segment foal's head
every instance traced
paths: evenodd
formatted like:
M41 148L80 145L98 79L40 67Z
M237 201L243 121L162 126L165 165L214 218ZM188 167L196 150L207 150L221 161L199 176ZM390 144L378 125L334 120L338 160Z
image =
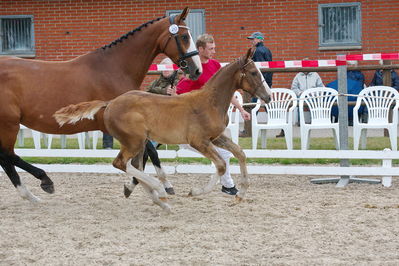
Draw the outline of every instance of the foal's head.
M163 33L160 37L160 45L162 52L169 56L186 74L189 74L189 78L194 80L198 79L202 72L202 65L194 42L191 36L189 29L186 25L184 21L187 16L190 10L186 7L181 14L177 16L173 15L169 17L168 31Z
M240 71L239 80L240 88L249 93L258 97L267 103L270 102L271 95L271 91L263 76L260 71L256 66L253 60L251 59L255 49L249 49L246 55L238 59L238 63L240 66Z

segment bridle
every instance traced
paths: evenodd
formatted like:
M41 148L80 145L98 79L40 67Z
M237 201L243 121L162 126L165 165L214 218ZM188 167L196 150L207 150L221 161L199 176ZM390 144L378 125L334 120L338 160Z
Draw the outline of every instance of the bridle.
M239 87L242 88L243 88L242 84L247 75L246 74L244 71L246 71L246 67L250 64L254 62L252 59L251 59L242 66L240 68L241 73L240 78ZM259 87L263 86L263 82L265 82L266 81L262 81L260 84L256 84L254 91L255 92L257 91ZM246 91L252 95L250 96L256 96L254 95L256 94L251 91ZM241 61L241 58L239 58L238 61Z
M169 21L171 25L169 27L169 32L170 34L164 46L163 51L165 51L170 39L173 38L175 39L179 55L178 64L180 68L184 70L188 68L188 64L186 60L186 59L199 54L197 50L191 52L185 53L183 51L181 43L179 38L178 37L179 28L183 28L189 30L189 27L175 24L174 21L176 15L173 15L169 17Z

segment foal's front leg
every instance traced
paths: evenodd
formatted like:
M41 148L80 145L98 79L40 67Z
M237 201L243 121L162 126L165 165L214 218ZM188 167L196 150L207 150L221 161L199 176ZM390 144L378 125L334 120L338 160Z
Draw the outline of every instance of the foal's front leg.
M240 188L238 194L237 192L236 199L239 201L244 198L247 190L249 186L249 182L247 169L246 164L246 156L245 154L239 145L235 144L232 140L223 134L216 139L211 142L218 147L225 149L229 151L238 159L240 167L241 175L241 177L239 183Z
M217 170L216 174L212 176L210 180L207 185L202 188L192 188L189 194L191 196L196 196L207 193L211 192L222 175L225 173L226 169L226 164L222 157L218 154L213 144L209 142L206 143L196 144L191 143L190 145L202 154L207 158L211 160L215 165Z

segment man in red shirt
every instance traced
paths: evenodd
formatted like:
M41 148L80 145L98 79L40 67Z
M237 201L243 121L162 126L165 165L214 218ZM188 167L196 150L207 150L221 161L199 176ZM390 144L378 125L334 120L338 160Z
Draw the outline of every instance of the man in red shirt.
M216 52L214 38L208 34L204 34L199 36L196 43L203 69L201 76L195 81L185 78L181 79L178 83L176 87L176 93L181 94L189 92L195 90L199 90L221 67L220 63L216 60L212 59L213 56ZM235 186L232 178L230 173L229 166L230 159L232 155L229 151L216 147L217 151L226 163L226 170L225 175L221 176L222 192L226 193L230 195L235 195L238 191ZM250 114L244 110L235 97L232 98L232 103L240 112L244 120L250 120ZM189 147L183 146L187 149Z

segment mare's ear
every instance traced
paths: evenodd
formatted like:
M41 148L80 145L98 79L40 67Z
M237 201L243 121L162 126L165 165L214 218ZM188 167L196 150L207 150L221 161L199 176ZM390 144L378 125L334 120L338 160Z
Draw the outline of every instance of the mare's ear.
M189 12L189 8L187 7L185 7L181 14L177 17L177 23L181 23L180 22L185 20Z
M255 52L255 48L253 47L251 48L249 48L247 52L245 57L245 61L247 61L251 59L252 59L253 56Z

